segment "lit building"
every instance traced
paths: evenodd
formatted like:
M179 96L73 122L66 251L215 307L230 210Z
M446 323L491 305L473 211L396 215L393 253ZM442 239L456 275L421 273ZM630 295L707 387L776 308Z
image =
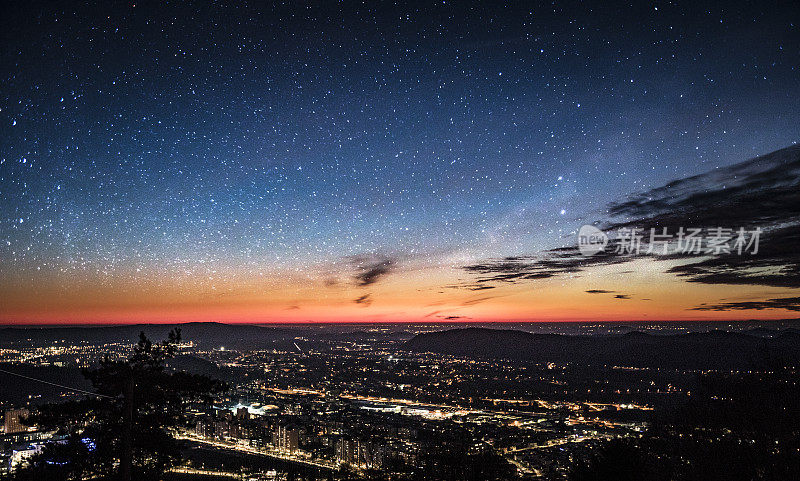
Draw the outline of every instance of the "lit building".
M336 463L357 466L369 469L379 469L384 465L385 450L382 446L372 442L341 438L336 444Z
M351 439L343 438L337 441L335 450L336 452L336 459L337 463L342 464L353 465L357 464L358 455L357 454L357 442Z
M18 467L25 464L26 461L33 457L33 456L42 452L44 445L42 444L33 444L25 448L13 450L10 458L9 465L10 471L13 472Z
M290 453L294 453L299 447L299 432L295 427L287 426L278 426L274 433L273 441L273 445L279 450Z
M22 423L22 419L30 413L27 409L21 408L23 409L13 409L5 411L4 418L4 427L5 433L9 434L23 432L28 430L28 427Z

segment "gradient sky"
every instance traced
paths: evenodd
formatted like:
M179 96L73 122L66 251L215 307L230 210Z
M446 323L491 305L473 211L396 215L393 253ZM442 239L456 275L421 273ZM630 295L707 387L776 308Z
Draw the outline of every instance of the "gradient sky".
M157 7L107 1L87 6L37 1L2 4L0 28L0 323L117 322L213 320L226 321L607 320L793 317L787 309L691 310L702 303L770 299L798 292L785 286L689 283L666 270L664 262L641 259L528 282L485 283L467 266L507 256L530 255L571 244L580 225L605 219L608 204L675 180L710 172L795 144L800 138L800 16L794 2L638 2L634 3L430 2L401 6L378 2L294 2L265 6L258 2L166 2Z

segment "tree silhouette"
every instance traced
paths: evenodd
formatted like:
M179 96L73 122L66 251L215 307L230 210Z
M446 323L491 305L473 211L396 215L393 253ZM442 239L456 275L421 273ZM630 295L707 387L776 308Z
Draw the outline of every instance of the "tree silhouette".
M84 374L92 383L98 396L74 402L44 405L27 421L49 429L57 429L66 439L50 443L12 476L12 480L43 479L79 479L94 478L119 479L124 481L157 479L180 459L180 444L172 435L172 430L186 423L185 410L187 403L196 402L211 403L214 394L227 390L226 384L208 377L166 369L166 362L175 355L180 339L180 329L173 329L165 341L153 343L142 332L132 354L127 359L113 359L105 355L96 369L84 370Z

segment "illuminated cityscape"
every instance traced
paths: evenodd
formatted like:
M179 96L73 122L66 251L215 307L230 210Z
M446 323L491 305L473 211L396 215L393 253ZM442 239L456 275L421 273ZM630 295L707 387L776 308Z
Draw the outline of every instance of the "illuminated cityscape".
M186 460L170 469L173 475L246 477L250 479L347 479L351 477L413 479L422 476L447 478L449 470L474 470L458 475L505 479L567 479L574 467L604 443L617 439L641 439L648 431L657 412L690 399L698 376L720 371L699 365L680 368L653 367L644 362L622 365L575 362L543 362L418 352L413 343L444 328L440 325L338 325L247 327L247 334L234 325L216 325L218 338L183 342L170 366L205 373L228 381L231 387L208 404L187 404L187 421L169 432L185 444ZM4 467L8 471L39 451L43 442L59 439L58 431L45 431L23 425L19 419L29 413L22 406L79 398L91 387L77 375L78 368L92 364L102 354L121 357L132 347L127 342L83 341L79 344L41 339L48 347L37 345L35 330L20 330L16 341L4 343L0 364L22 384L16 400L5 399ZM514 325L515 330L490 331L496 343L504 334L526 329L534 336L600 340L605 344L634 335L655 339L682 339L686 336L720 336L712 325L651 323L634 325ZM777 341L798 325L792 320L764 329L753 323L733 324L730 336L744 336L758 343ZM71 376L59 375L58 379L71 379L71 389L43 384L52 369L71 371ZM247 348L252 329L263 329L271 339L258 348ZM182 329L189 334L203 325L186 324ZM102 334L124 336L128 327ZM458 329L446 332L468 332L472 327L454 326ZM81 330L91 340L91 328L71 328ZM796 340L788 352L797 352Z

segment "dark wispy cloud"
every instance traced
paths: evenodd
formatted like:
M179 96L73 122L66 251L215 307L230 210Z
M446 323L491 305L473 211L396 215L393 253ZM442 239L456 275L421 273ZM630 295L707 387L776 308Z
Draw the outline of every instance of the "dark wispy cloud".
M688 281L709 284L761 285L779 287L800 288L800 225L790 225L783 227L776 227L762 234L759 251L756 255L724 255L712 257L699 262L671 267L667 272L674 273Z
M733 253L706 257L698 257L697 261L669 267L668 272L682 276L686 281L713 284L742 284L800 288L800 160L800 146L795 145L754 159L696 176L677 180L658 188L636 194L608 206L609 217L598 225L607 232L626 227L637 227L648 233L651 228L676 233L680 227L729 228L762 229L758 253L754 255ZM633 261L636 257L613 254L619 244L619 239L612 238L604 252L588 257L581 255L576 245L545 251L532 256L507 257L464 266L465 270L477 276L476 284L527 281L577 273L594 266L617 264ZM652 260L691 259L685 256L670 255L653 255Z
M452 289L462 289L474 291L493 289L497 286L490 285L485 283L465 283L463 284L456 284L444 286L445 288Z
M751 301L729 302L714 304L703 304L697 307L692 310L726 311L733 310L754 310L777 309L784 309L794 311L800 311L800 297L787 297L783 298L773 298L760 301Z
M576 246L571 246L547 251L531 256L518 256L493 259L462 267L467 271L477 275L476 285L498 282L513 282L526 281L550 278L560 275L577 273L592 265L607 265L628 262L630 258L612 254L611 250L588 257L581 255Z
M800 288L800 177L800 146L793 146L716 171L673 182L665 186L633 196L623 202L612 204L608 212L620 220L606 227L612 229L627 226L667 228L673 233L680 227L703 226L759 228L763 229L757 255L719 255L697 262L674 266L667 271L679 275L689 282L712 284L730 284L759 285Z
M347 260L354 272L352 275L357 287L367 287L377 282L383 277L392 272L398 264L398 260L394 257L370 254L361 255L348 257ZM353 302L367 308L373 303L372 293L366 293L354 299Z
M361 255L348 258L351 265L355 270L354 278L357 285L362 287L370 285L376 282L382 277L390 273L397 265L397 259L388 256L370 255Z
M447 320L469 319L471 317L458 315L448 314L443 314L444 311L438 310L429 313L422 317L428 318L433 317L440 319Z
M631 295L627 294L623 294L617 293L617 291L601 289L591 289L584 292L591 294L613 294L613 299L632 299Z
M354 303L359 304L365 307L366 307L372 304L371 294L368 293L358 297L353 301Z
M469 306L474 305L490 300L500 296L482 296L480 297L475 297L462 301L461 304L463 306Z
M674 181L661 187L633 195L622 201L611 203L608 209L609 216L618 220L608 227L628 225L647 228L651 227L730 226L774 225L789 220L798 220L800 195L797 189L800 178L800 146L796 145L775 152L726 167L695 176Z

